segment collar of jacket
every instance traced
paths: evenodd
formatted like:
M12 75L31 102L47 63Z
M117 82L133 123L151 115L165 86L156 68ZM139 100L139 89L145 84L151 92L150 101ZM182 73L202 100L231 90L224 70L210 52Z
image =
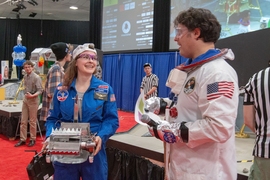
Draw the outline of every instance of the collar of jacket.
M229 52L229 49L227 48L225 49L221 49L220 53L219 53L215 55L205 59L193 64L185 65L184 63L176 67L176 69L177 69L188 72L190 71L194 71L192 70L196 69L204 64L223 56Z

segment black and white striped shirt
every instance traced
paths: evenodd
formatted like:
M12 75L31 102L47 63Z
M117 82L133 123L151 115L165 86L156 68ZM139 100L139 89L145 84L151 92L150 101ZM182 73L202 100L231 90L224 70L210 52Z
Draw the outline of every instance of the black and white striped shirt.
M158 89L158 83L159 79L158 78L155 74L152 74L148 76L144 76L141 83L141 87L143 90L145 95L146 94L153 88L151 87L157 87ZM156 97L157 95L157 90L155 91L151 94L150 93L149 97Z
M254 156L265 158L270 158L270 87L270 72L269 74L270 69L269 67L267 68L262 70L257 73L254 74L250 79L245 88L244 103L244 105L254 105L255 109L255 121L256 139L254 148L253 153Z

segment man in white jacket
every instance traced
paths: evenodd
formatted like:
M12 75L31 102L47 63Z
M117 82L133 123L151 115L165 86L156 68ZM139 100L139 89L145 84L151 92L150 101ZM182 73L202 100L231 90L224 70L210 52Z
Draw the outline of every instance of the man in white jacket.
M161 140L165 141L166 172L165 179L176 180L237 180L235 149L235 121L237 116L238 100L238 78L235 71L224 59L234 60L234 53L229 49L224 49L220 50L215 48L215 43L219 38L221 30L221 26L214 15L209 10L198 8L190 8L190 9L180 12L174 21L176 32L175 40L179 46L180 55L189 58L185 63L172 70L178 74L177 78L182 82L182 86L171 87L177 98L170 110L171 112L167 120L171 125L160 122L157 128L150 128L151 133Z

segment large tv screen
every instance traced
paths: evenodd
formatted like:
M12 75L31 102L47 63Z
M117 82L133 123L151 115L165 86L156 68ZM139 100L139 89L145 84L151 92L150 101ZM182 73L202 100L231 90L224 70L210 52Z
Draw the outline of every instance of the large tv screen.
M222 30L220 38L225 38L243 33L246 33L270 27L270 0L171 0L171 16L170 39L170 50L178 49L178 47L174 40L175 35L173 23L172 23L174 19L180 11L187 9L190 7L205 8L210 10L218 19L222 26Z
M102 48L101 48L103 52L114 52L134 50L139 51L141 50L152 49L153 23L153 10L154 0L104 0L103 5L103 15L102 38Z

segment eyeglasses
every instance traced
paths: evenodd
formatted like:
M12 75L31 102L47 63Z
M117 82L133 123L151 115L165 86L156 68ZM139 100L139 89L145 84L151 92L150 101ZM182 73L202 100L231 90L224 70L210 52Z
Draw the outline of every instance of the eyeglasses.
M182 36L184 31L188 29L185 28L175 28L175 35L179 37Z
M84 59L96 61L98 60L96 55L86 54L80 54L77 59L81 58Z

